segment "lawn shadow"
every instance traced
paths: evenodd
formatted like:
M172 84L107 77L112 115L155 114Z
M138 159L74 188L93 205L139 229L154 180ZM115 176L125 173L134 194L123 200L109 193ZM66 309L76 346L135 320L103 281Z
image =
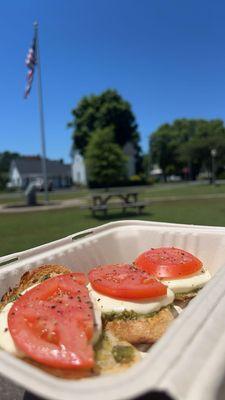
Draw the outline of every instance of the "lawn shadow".
M153 215L153 213L146 211L141 212L143 213L138 213L134 211L120 212L111 212L109 211L106 215L102 213L98 213L97 215L93 216L94 219L104 221L111 221L125 219L144 219ZM89 218L90 216L90 214L86 216Z
M38 203L31 205L26 204L28 203L18 203L6 204L2 207L5 209L16 209L31 208L29 209L36 208L40 208L47 205L45 204L47 203L39 202ZM47 204L50 208L50 206L54 206L60 204L59 200L58 202L54 201L54 203L52 202L50 202Z

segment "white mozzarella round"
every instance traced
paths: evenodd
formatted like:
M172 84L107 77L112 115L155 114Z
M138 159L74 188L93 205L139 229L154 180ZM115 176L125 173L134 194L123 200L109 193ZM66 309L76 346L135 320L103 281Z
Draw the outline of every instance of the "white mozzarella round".
M16 346L10 333L8 326L8 315L11 308L13 304L13 302L9 302L3 309L0 313L0 347L6 351L14 355L19 357L23 357L25 356Z
M204 269L197 273L187 277L176 279L169 279L171 280L164 279L163 278L162 283L168 286L175 293L187 293L192 291L196 289L202 288L211 278L211 276L208 270Z
M117 312L122 312L125 310L129 311L133 311L140 314L147 314L152 312L159 311L161 308L166 306L174 301L174 294L168 287L167 291L167 295L165 296L154 298L135 300L122 300L113 298L102 294L98 292L93 289L89 282L88 286L89 293L91 300L97 302L98 307L102 313Z
M10 310L14 303L10 302L1 310L0 315L0 348L1 348L14 355L20 357L25 357L26 355L17 348L11 335L8 326L8 315L10 311ZM21 291L21 295L25 293L35 287L38 284L34 284L22 292Z
M94 323L94 328L93 343L96 343L98 340L102 332L102 325L101 312L96 301L93 299L91 299L93 305Z

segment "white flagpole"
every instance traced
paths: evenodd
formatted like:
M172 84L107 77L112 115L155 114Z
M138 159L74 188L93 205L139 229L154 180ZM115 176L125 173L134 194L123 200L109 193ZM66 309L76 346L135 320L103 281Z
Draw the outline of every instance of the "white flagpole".
M39 104L40 126L41 139L42 157L42 170L44 181L45 202L48 203L48 189L47 176L46 155L45 134L44 116L43 107L42 85L41 76L40 54L39 42L38 33L38 23L34 21L34 26L36 42L36 58L38 77L38 96Z

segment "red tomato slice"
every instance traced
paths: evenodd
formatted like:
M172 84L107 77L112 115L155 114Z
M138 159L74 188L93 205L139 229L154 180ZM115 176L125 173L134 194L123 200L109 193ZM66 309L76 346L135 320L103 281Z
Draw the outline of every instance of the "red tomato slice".
M167 287L145 272L137 269L133 266L128 264L116 264L114 265L108 265L102 266L92 269L89 273L89 279L92 286L96 291L114 298L127 299L132 299L149 298L167 295Z
M170 247L162 247L149 250L139 255L135 262L135 266L149 273L154 275L158 278L180 278L187 275L190 275L200 270L203 265L201 261L190 253L178 248Z
M14 341L18 348L31 358L41 363L52 367L69 369L78 368L90 369L94 364L94 358L92 346L90 342L93 335L93 315L91 301L90 302L88 291L84 284L86 281L85 275L80 273L69 273L71 274L60 275L45 281L34 288L28 291L17 300L16 300L9 313L8 320L9 329Z

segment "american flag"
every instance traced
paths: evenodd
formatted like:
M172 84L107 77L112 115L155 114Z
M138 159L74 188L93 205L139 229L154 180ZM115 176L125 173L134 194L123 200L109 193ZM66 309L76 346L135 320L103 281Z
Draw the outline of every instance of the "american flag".
M34 36L33 42L31 47L29 48L26 59L25 58L25 63L28 69L27 75L26 78L26 86L25 90L24 97L27 98L31 90L34 75L34 71L36 63L36 36Z

